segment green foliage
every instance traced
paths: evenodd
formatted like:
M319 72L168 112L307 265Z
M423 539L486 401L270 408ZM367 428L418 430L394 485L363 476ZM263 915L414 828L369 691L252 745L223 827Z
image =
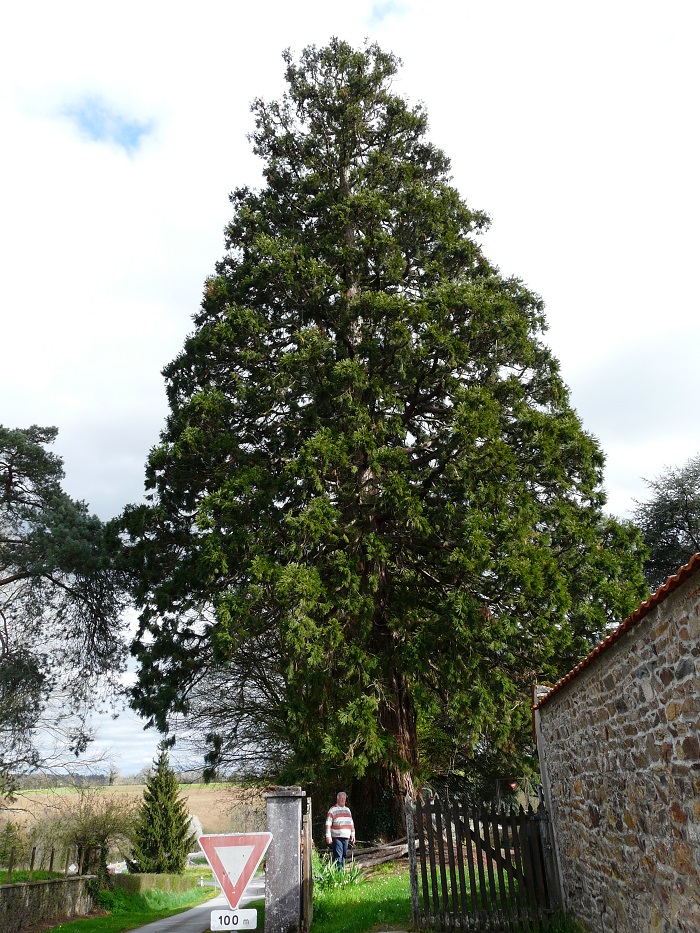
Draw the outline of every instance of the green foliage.
M103 909L114 911L108 916L69 921L52 928L52 933L122 933L181 912L212 897L214 892L210 889L195 889L184 893L148 892L142 895L125 895L117 889L113 892L102 892L97 896Z
M184 871L187 855L194 844L196 838L190 831L186 801L180 797L179 788L165 748L161 748L145 788L143 803L137 815L131 839L133 856L128 861L129 872L139 873L167 873L180 874Z
M185 892L198 885L202 873L212 880L214 877L204 859L204 864L197 868L187 868L183 874L145 873L138 874L124 873L113 876L114 884L128 893L142 893L148 890L155 889L166 892Z
M110 891L102 890L98 896L98 902L100 906L116 915L121 915L149 911L158 912L187 906L202 899L203 895L202 889L196 888L181 892L165 892L158 889L149 889L139 893L128 893L118 887Z
M111 858L120 857L128 850L135 819L135 802L122 795L108 792L103 789L86 786L74 789L74 793L64 797L52 807L47 808L43 816L35 825L33 835L44 852L51 847L64 852L68 849L99 852L99 861L89 867L96 872L102 885L112 883L106 867Z
M332 858L327 854L321 855L314 849L312 856L312 869L314 884L321 890L331 888L356 884L365 879L365 875L359 865L350 860L346 861L344 868L339 868Z
M97 900L98 906L113 913L118 915L133 912L137 907L141 909L145 908L145 902L142 895L134 894L130 894L117 887L110 890L103 890L98 893Z
M489 219L468 206L449 182L449 158L426 139L427 115L391 91L399 61L373 44L357 50L335 39L327 48L305 50L297 63L286 53L288 92L279 102L255 101L254 149L264 162L264 188L235 190L225 255L206 285L194 332L165 374L171 415L146 468L151 503L125 511L141 624L134 650L140 666L133 704L164 730L183 717L191 732L207 737L211 770L222 765L291 783L348 782L360 824L388 787L393 800L392 819L396 823L407 782L480 759L501 774L526 774L529 743L530 685L562 674L645 593L639 534L603 515L602 452L580 423L547 345L542 300L516 279L506 278L483 256L478 240Z
M0 831L0 865L8 865L10 854L14 849L15 855L15 865L20 865L31 847L25 831L21 824L8 820L4 825Z
M52 753L54 767L57 763L56 753L81 754L90 740L83 713L95 705L97 684L101 679L114 683L123 666L124 647L120 634L123 599L113 562L115 539L98 518L89 514L84 503L72 500L61 488L63 473L61 459L46 448L56 439L57 429L35 427L13 430L0 426L0 793L11 792L15 775L39 767L42 760L33 740L36 729L46 728L58 743Z
M649 557L645 564L645 571L651 588L656 589L687 562L692 555L700 550L700 455L692 458L682 467L668 469L656 479L646 482L652 494L647 502L638 504L634 517L649 550Z

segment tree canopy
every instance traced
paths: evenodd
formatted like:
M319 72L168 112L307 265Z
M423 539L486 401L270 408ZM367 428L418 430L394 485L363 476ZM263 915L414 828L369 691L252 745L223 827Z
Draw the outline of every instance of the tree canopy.
M0 784L5 790L12 784L12 776L38 766L48 755L83 752L90 737L85 714L95 705L98 680L116 677L122 669L125 651L120 619L123 597L114 569L107 530L97 517L90 515L85 504L71 499L62 489L63 469L61 459L48 449L57 436L57 428L8 429L0 426L0 776ZM41 730L42 752L36 747L37 730Z
M650 554L644 566L650 586L654 589L658 588L700 549L700 455L689 459L683 467L669 468L656 479L647 481L651 494L649 500L638 504L634 515L635 521L641 530Z
M385 793L397 800L414 781L488 755L511 773L524 767L531 683L565 672L612 621L622 619L644 592L639 535L603 514L602 453L571 407L556 361L543 341L543 302L519 280L502 276L484 255L479 241L489 218L468 206L450 182L448 157L426 139L427 113L392 92L399 61L372 44L357 50L335 39L328 46L285 55L287 91L279 102L254 101L253 149L263 162L264 186L234 190L224 256L206 285L194 332L165 374L171 414L146 467L151 503L126 510L141 622L134 650L140 666L133 704L164 730L182 716L208 739L211 766L223 760L285 781L348 783L359 820Z

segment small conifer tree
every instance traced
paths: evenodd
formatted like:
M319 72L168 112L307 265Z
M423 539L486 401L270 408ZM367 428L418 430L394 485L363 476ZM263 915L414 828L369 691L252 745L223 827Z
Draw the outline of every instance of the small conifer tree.
M144 791L144 799L137 816L136 826L132 839L132 859L127 860L129 871L133 873L170 873L181 874L185 866L187 855L194 843L196 837L191 833L186 802L180 797L178 785L165 748L161 746Z

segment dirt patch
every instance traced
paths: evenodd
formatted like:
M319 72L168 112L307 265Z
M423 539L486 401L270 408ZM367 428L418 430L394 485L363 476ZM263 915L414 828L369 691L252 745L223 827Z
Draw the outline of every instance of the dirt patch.
M52 930L60 924L79 920L87 920L87 919L104 917L109 915L107 911L100 909L96 909L89 914L70 917L63 917L51 920L44 921L27 927L22 927L22 933L45 933L45 931Z

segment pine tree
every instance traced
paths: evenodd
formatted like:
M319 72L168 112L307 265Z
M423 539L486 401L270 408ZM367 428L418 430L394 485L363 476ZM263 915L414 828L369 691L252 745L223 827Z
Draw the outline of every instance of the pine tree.
M180 797L179 787L165 748L161 747L146 785L143 803L138 813L132 839L132 857L128 862L129 871L135 873L182 873L189 853L195 841L195 836L191 833L186 801Z
M450 182L448 157L426 140L427 114L391 92L398 59L373 45L357 50L335 39L327 48L307 48L297 63L286 53L288 92L279 102L255 101L254 149L264 162L264 188L235 190L225 256L208 282L194 333L165 373L171 415L146 469L152 504L126 510L142 622L135 649L141 667L133 703L164 730L181 714L208 736L211 767L222 762L285 782L341 781L349 787L359 822L388 794L399 822L400 801L414 781L487 753L507 774L521 773L528 750L530 684L563 673L612 622L624 616L644 592L638 534L602 515L602 452L582 428L543 336L543 302L518 280L502 277L477 243L489 219L468 207Z
M59 431L54 427L6 428L0 425L0 796L12 790L18 776L46 765L47 735L56 741L48 755L52 769L84 751L92 737L87 714L94 708L102 687L119 689L118 676L124 668L125 648L121 616L125 601L114 559L116 544L108 526L89 513L85 503L71 499L61 487L64 473L61 459L49 450Z

